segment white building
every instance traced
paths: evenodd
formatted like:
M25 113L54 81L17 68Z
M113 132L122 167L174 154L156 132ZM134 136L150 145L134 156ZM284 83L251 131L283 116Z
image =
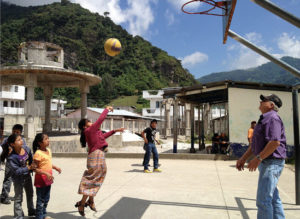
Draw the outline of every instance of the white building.
M0 116L2 117L5 115L23 115L24 113L25 99L25 87L16 85L13 85L9 86L0 86Z
M51 106L50 104L51 116L54 117L62 117L66 115L65 108L65 104L68 102L63 100L57 99L51 99ZM43 100L35 100L35 110L36 116L43 117L44 117L45 113L45 101Z
M148 91L143 91L143 98L150 101L150 108L143 108L142 115L146 117L152 117L159 118L160 116L164 116L164 110L162 106L163 96L164 93L163 90L146 90Z
M161 117L163 119L165 114L165 110L163 106L162 105L164 99L163 98L164 90L145 90L147 91L143 91L143 98L150 101L150 108L143 108L142 115L146 117L159 118ZM210 114L211 119L214 119L222 117L225 115L225 109L221 109L215 106L216 107L212 107L211 116ZM179 107L179 113L180 115L184 114L184 107ZM198 110L196 107L195 112L195 117L197 120L198 116ZM170 108L170 116L173 117L173 108ZM201 112L200 114L200 120L201 118Z

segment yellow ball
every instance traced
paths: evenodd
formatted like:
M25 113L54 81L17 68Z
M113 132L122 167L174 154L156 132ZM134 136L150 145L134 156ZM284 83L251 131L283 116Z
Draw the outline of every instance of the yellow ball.
M104 45L105 52L110 56L115 56L119 54L121 50L122 49L121 44L119 40L115 38L110 38L107 40L106 41Z

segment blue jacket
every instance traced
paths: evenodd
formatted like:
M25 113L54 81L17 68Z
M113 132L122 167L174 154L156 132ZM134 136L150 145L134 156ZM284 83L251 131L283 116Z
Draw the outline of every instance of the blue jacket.
M27 175L32 171L29 171L26 165L22 164L19 158L19 155L14 151L8 156L7 161L11 167L12 173L12 177L15 179L24 179L22 178ZM31 165L33 160L33 156L32 155L31 150L29 147L22 145L23 149L27 152L28 156L28 164Z
M8 137L4 138L3 142L2 142L0 147L1 147L0 151L2 148L2 153L3 151L3 147L6 143L8 139ZM23 142L23 146L24 146L28 147L24 138L22 137ZM7 159L6 157L4 160ZM1 152L0 154L1 156Z

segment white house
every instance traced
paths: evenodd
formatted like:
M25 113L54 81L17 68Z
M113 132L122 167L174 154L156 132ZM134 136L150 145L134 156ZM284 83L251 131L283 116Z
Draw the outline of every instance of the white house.
M159 117L164 115L164 110L161 106L162 106L163 96L164 93L163 90L145 90L147 91L143 91L143 98L150 101L150 108L143 108L142 115L146 117L154 117L159 118ZM161 112L162 110L163 112Z
M0 89L0 116L2 117L5 115L22 115L24 114L25 100L25 87L16 85L11 85L13 86L1 86Z
M51 112L51 116L54 117L62 117L66 115L65 108L65 104L68 102L60 99L51 99L51 107L50 105ZM45 113L45 101L43 100L35 100L35 115L40 117L44 117Z
M143 108L142 115L146 117L159 118L161 117L164 118L165 112L165 110L163 106L162 106L164 90L145 90L147 91L143 91L143 98L150 101L150 108ZM222 117L225 115L225 109L221 109L217 107L213 107L210 115L212 119L214 119ZM179 115L184 114L184 108L180 106L179 111ZM197 120L198 116L198 109L195 109L195 117ZM171 108L170 111L170 116L173 117L173 108ZM200 113L200 117L201 119L201 115Z

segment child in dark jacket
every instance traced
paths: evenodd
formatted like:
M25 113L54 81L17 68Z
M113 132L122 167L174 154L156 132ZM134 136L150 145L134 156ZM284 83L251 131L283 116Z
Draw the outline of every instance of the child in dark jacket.
M13 149L10 155L8 156L7 161L8 161L12 171L12 177L14 185L15 194L14 203L14 218L20 219L24 219L24 213L22 209L23 193L23 189L25 190L27 203L28 212L28 216L35 216L35 211L33 203L33 190L32 179L30 174L34 168L34 165L32 165L32 155L31 151L29 147L23 145L23 141L20 135L13 134L8 137L7 144Z

